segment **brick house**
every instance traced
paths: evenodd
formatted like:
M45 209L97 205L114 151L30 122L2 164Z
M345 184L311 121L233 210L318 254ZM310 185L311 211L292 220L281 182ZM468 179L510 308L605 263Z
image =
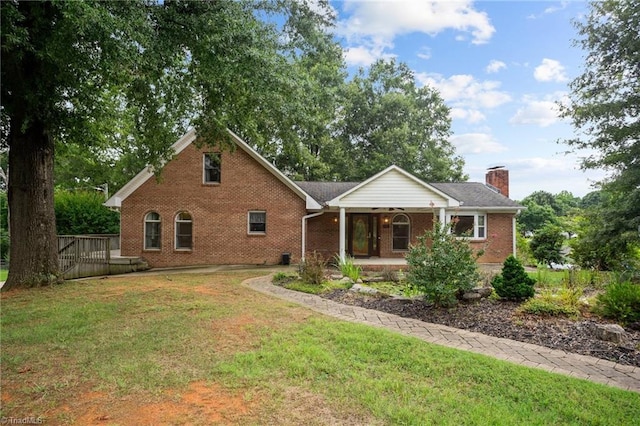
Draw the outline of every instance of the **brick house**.
M294 263L310 251L319 251L329 258L336 254L373 258L402 258L414 240L436 220L455 223L453 232L467 237L475 248L484 250L480 263L500 263L515 250L515 216L522 207L508 198L508 171L503 169L489 170L486 183L426 183L396 166L391 166L363 182L293 182L237 136L230 132L237 149L221 151L209 147L197 148L195 131L190 131L173 145L175 157L165 165L160 180L155 179L149 167L142 171L109 199L105 205L121 210L121 255L143 257L153 267L217 264L279 264L289 253Z

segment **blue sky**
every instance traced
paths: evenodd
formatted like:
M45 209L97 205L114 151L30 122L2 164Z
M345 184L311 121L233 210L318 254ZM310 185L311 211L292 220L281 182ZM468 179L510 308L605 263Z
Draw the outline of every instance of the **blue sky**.
M393 57L408 64L414 72L419 85L428 84L438 89L452 113L452 142L466 162L465 170L472 181L483 181L487 166L505 165L510 171L510 198L521 199L538 189L554 193L567 190L580 197L593 190L590 184L605 177L602 171L580 171L578 154L564 155L568 147L555 141L574 136L575 132L568 122L559 119L555 102L566 100L569 82L582 72L585 52L571 44L577 35L571 20L584 18L589 6L585 1L483 1L344 0L330 2L337 15L337 36L345 51L345 58L350 71L367 66L377 59Z

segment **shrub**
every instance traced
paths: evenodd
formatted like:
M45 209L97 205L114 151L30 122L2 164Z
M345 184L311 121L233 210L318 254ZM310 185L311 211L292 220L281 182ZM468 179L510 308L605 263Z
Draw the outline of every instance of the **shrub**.
M275 273L272 279L272 284L283 286L289 283L298 279L298 276L294 274L283 272L279 272Z
M361 278L362 271L361 267L354 264L354 258L350 256L346 256L344 260L340 259L339 255L335 255L335 260L337 264L341 271L342 275L348 277L354 282Z
M412 288L418 291L437 305L446 307L456 304L458 293L472 289L479 279L476 262L477 258L466 239L459 239L454 235L448 232L449 227L435 223L432 231L428 231L418 238L418 243L411 246L406 256L408 266L407 279Z
M74 192L60 191L55 193L55 209L57 233L63 235L104 234L115 234L119 233L119 214L103 206L104 199L101 194L94 192L86 192L82 191Z
M520 311L536 315L544 315L555 316L564 315L574 317L579 315L579 309L564 304L552 295L550 293L549 296L538 297L529 299L520 307Z
M597 297L594 311L602 316L610 318L626 323L640 321L640 286L629 282L617 282L609 284L606 288L605 292Z
M299 265L299 274L302 281L309 284L320 285L324 280L324 273L326 266L326 262L322 255L315 251L306 255L304 260L301 261Z
M519 300L527 299L533 296L535 292L534 290L535 280L527 275L521 263L511 254L503 264L502 273L496 276L492 281L492 285L499 296L503 298Z

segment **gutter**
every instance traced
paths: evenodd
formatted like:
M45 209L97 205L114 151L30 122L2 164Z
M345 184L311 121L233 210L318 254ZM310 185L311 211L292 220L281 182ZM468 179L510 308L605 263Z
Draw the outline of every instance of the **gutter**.
M303 216L301 220L302 231L301 246L301 259L303 262L305 258L306 248L306 238L307 220L311 218L317 217L325 213L322 211Z

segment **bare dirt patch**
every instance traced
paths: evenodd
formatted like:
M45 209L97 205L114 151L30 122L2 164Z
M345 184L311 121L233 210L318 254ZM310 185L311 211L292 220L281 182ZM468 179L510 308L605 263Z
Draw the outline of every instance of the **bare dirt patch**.
M47 424L62 424L66 423L88 425L131 424L142 425L215 424L238 424L252 416L252 409L259 405L259 399L248 400L243 393L227 391L218 384L199 381L190 384L188 388L182 391L172 390L165 391L160 397L156 397L149 401L141 400L140 395L118 398L103 392L89 391L78 395L66 404L46 414Z
M322 296L340 303L378 310L400 316L472 331L492 336L510 339L608 360L627 365L640 366L640 331L626 329L628 340L621 345L596 339L594 329L597 324L608 323L599 317L586 317L575 320L559 317L524 315L517 312L520 303L507 301L496 301L485 299L475 302L464 302L451 309L436 308L421 300L409 300L397 299L380 295L367 295L347 290L335 290Z

